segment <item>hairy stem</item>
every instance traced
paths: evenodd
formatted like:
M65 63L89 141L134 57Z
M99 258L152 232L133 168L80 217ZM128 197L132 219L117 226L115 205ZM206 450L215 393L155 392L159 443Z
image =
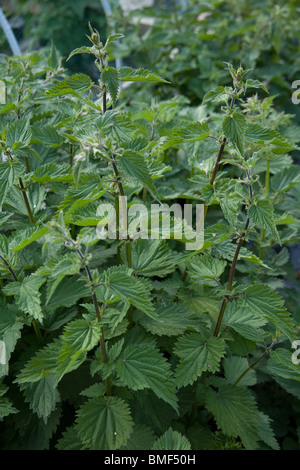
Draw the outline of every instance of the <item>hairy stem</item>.
M276 340L274 340L269 347L265 350L263 354L251 364L250 364L248 368L244 370L242 374L240 375L236 381L235 380L234 386L236 386L249 371L254 369L259 362L270 352L276 342Z
M91 284L92 294L92 299L96 316L100 323L101 318L101 314L100 309L96 295L93 285L93 280L91 272L89 266L85 263L85 268L88 279ZM105 342L103 329L101 326L100 342L100 346L104 363L107 363L108 361L105 345ZM111 396L111 380L108 376L105 380L106 392L107 396ZM79 248L77 249L75 244L72 239L68 239L74 248L75 247L80 258L83 262L85 259L83 254Z
M21 190L22 194L25 204L28 215L30 220L32 224L35 224L35 220L30 206L28 198L26 193L26 189L21 178L19 178L19 189Z
M265 191L267 195L269 195L270 177L270 161L268 158L267 163L267 165L265 177ZM261 242L264 243L265 239L266 232L264 228L263 228L261 232ZM260 247L259 254L259 258L262 259L263 257L264 252L264 248L262 247Z
M222 143L220 147L214 169L210 180L210 184L213 185L214 182L219 168L220 163L223 153L226 143L226 139L224 136Z

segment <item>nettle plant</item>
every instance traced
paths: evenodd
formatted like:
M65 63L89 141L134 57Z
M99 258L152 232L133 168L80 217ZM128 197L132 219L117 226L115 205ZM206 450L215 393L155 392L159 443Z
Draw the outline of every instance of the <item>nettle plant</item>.
M297 240L299 213L299 169L288 154L296 147L281 134L281 129L293 119L274 110L270 96L260 100L257 94L249 95L249 90L266 94L264 84L247 78L247 70L226 64L233 86L220 86L206 94L207 114L199 120L183 96L157 102L154 88L173 86L149 70L124 67L118 70L110 65L110 52L122 35L114 34L103 44L97 31L90 27L91 47L78 48L69 55L84 53L93 55L100 78L97 84L84 74L67 75L53 46L47 58L38 53L3 59L0 70L7 100L1 107L1 153L0 173L1 221L0 246L1 432L4 449L112 450L117 449L280 449L284 436L297 441L300 369L292 358L292 344L297 337L299 317L285 280L289 256L286 246ZM163 238L154 239L140 238L138 226L135 236L99 239L96 228L109 222L98 210L103 204L113 204L118 216L124 209L118 196L127 196L128 206L140 202L150 210L152 203L186 202L204 204L205 221L203 246L195 251L185 250L185 239ZM144 82L148 101L126 103L126 88L120 89L123 82ZM285 430L278 413L283 406L292 423L286 422Z

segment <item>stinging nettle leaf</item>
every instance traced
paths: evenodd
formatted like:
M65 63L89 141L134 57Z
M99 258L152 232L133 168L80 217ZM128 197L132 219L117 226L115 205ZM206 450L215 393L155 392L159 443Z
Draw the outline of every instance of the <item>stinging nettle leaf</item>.
M119 74L121 82L122 81L136 81L151 82L155 82L170 83L158 75L154 73L142 68L136 69L134 69L130 67L121 67L119 70Z
M127 346L121 354L117 364L116 370L120 380L132 390L141 390L149 387L157 396L168 403L178 412L176 392L174 379L171 376L171 371L170 366L166 360L158 350L150 345L144 345L138 344L136 345Z
M119 71L116 69L112 67L108 67L103 71L101 75L101 79L105 85L107 85L110 94L113 102L114 107L118 97L120 86L120 78Z
M246 117L242 114L235 110L232 114L225 117L222 124L223 130L225 136L230 142L234 144L243 156L244 150L244 136L246 128Z
M125 444L133 429L133 421L130 415L130 411L128 406L123 399L116 397L99 397L88 400L77 412L77 421L76 430L83 443L88 445L91 450L114 450Z
M207 337L208 333L207 331L206 334L198 333L188 333L180 338L175 345L174 352L180 359L175 372L176 382L178 386L185 386L189 384L193 384L198 377L205 371L208 370L213 373L218 371L220 368L220 362L225 353L225 345L224 340L214 337Z

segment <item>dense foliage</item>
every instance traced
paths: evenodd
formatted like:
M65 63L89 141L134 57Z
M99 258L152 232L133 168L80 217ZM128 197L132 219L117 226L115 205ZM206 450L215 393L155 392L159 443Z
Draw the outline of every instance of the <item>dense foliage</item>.
M3 449L159 449L299 449L300 366L292 357L299 334L300 313L296 274L290 263L289 247L299 240L300 170L293 157L298 148L294 117L281 111L256 69L223 61L221 50L215 82L199 89L185 74L185 85L181 86L175 72L165 66L144 68L146 64L113 68L110 59L124 53L122 33L111 34L105 42L90 25L90 44L73 50L68 59L82 53L92 57L100 78L96 83L86 73L68 74L54 45L48 54L33 52L20 57L2 57L0 78L5 83L5 103L1 105L0 220L0 339L2 343L0 371L1 375L0 427ZM179 241L174 235L177 220L172 216L171 237L152 239L150 226L142 238L135 216L129 216L128 224L136 230L127 237L101 240L96 228L109 222L98 210L105 204L113 204L120 214L119 196L127 196L128 207L140 202L150 210L152 204L204 204L204 245L196 250L186 250L184 237ZM189 93L197 90L197 100ZM174 41L168 37L167 47Z

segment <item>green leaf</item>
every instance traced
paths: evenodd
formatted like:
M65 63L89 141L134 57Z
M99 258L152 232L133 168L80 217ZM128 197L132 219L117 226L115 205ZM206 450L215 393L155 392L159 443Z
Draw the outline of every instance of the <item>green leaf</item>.
M177 336L184 333L189 327L198 328L201 322L198 315L195 315L193 309L189 309L189 306L181 302L177 304L173 303L168 304L164 302L160 305L156 305L156 313L157 317L155 319L145 316L139 320L140 322L145 329L154 335L163 336Z
M151 450L178 450L182 451L187 450L191 450L191 445L189 441L185 436L178 432L173 430L172 428L169 428L160 438L156 440Z
M245 308L249 308L254 315L265 318L272 322L284 335L286 335L291 342L295 339L296 332L295 328L295 324L290 314L284 306L284 300L269 286L262 284L258 284L256 285L250 286L245 289L245 298L241 300L241 305Z
M13 234L12 238L9 243L9 247L12 251L17 252L30 244L46 235L51 230L46 227L29 227L25 229L19 230Z
M242 300L234 301L228 303L225 311L223 319L223 323L231 328L236 332L243 337L247 339L255 342L259 341L263 341L268 334L268 332L265 332L261 327L265 325L268 320L264 316L253 313L253 311L246 307Z
M120 450L143 450L152 448L152 446L155 440L155 435L151 429L143 424L135 424L133 431L126 443Z
M269 231L272 235L276 241L280 243L280 238L276 226L274 216L274 212L272 203L268 199L264 199L256 198L252 203L248 209L248 216L258 227L263 228Z
M225 88L221 86L219 86L211 90L204 95L202 102L202 104L207 103L205 102L210 101L214 103L217 102L225 102L228 100L229 94L230 93L227 93Z
M118 97L120 86L120 80L119 71L116 69L112 67L108 67L103 71L101 75L101 79L105 85L107 85L110 94L113 102L114 107Z
M39 381L27 384L23 384L21 388L24 390L25 398L25 402L29 403L30 408L33 412L37 413L38 418L42 418L46 424L49 416L55 409L58 402L60 402L60 397L59 393L56 388L55 376L51 375L41 378Z
M270 357L267 362L266 369L272 374L277 375L286 379L300 381L300 368L298 363L293 363L292 356L293 352L289 350L282 348L278 348L270 352Z
M134 69L130 67L125 66L120 68L119 71L120 80L123 81L135 81L152 82L156 82L169 83L169 82L165 80L155 73L154 73L142 68L136 69Z
M63 279L58 286L55 291L55 296L52 296L49 301L48 299L47 308L52 309L59 307L71 307L80 299L91 295L91 291L89 287L86 286L86 283L83 279L75 278L74 275L71 277Z
M127 176L134 179L137 183L146 188L155 199L159 201L159 196L156 188L151 178L150 172L146 162L143 156L139 153L132 150L125 150L122 156L118 158L118 163L120 167Z
M18 306L24 313L29 315L38 320L42 320L43 314L41 306L41 302L39 289L44 282L45 282L45 278L41 277L38 277L32 274L26 277L20 282L13 282L4 286L3 291L8 295L14 295Z
M274 450L280 450L280 447L274 435L274 432L270 424L271 420L268 416L263 413L259 411L258 416L258 435L260 440L264 442Z
M82 47L77 48L75 49L71 52L66 60L67 61L72 57L77 54L85 53L89 54L93 54L94 50L93 51L93 47L82 46Z
M116 297L129 302L147 315L153 318L156 318L156 313L152 301L150 292L152 287L150 283L147 279L132 277L121 270L109 271L107 278L107 287Z
M9 362L12 354L15 349L18 340L21 336L21 331L24 325L23 318L16 315L19 312L13 307L9 305L0 308L1 312L0 319L0 340L4 343L3 347L6 349L2 353L1 357L5 356L5 363L0 362L0 377L6 376L9 372Z
M58 51L55 47L53 41L51 41L51 46L49 55L47 60L48 66L54 69L58 68L60 64Z
M143 345L140 344L127 346L122 353L117 363L116 371L121 381L132 390L141 390L149 387L157 396L171 405L176 411L178 410L176 393L174 381L171 376L170 365L160 352L151 345Z
M76 428L79 436L84 444L88 445L90 450L114 450L125 444L133 429L133 424L128 405L121 398L115 397L99 397L88 400L77 412L77 424Z
M253 396L249 390L243 387L235 387L232 385L224 384L219 387L217 392L209 388L205 394L205 406L208 411L212 413L219 429L226 435L230 437L240 437L244 446L248 450L254 450L257 448L258 434L258 410Z
M12 123L8 124L6 134L6 143L13 151L19 148L25 148L30 144L32 133L30 126L30 120L25 118L17 119Z
M131 266L136 274L147 277L157 276L162 278L173 271L175 268L175 258L172 259L172 253L167 244L164 240L152 240L138 239L131 243Z
M86 318L84 319L81 318L68 323L65 327L63 334L61 338L63 347L71 353L75 351L88 351L94 348L99 342L101 334L101 328L99 322L97 318L90 320Z
M34 382L41 380L43 378L56 373L57 365L61 348L61 343L59 339L55 339L52 343L50 343L37 352L25 365L19 373L16 378L15 382L19 384Z
M51 182L65 182L65 183L73 181L73 176L70 172L70 166L67 164L58 165L54 163L47 163L49 164L42 165L37 168L32 175L32 180L41 184L45 184Z
M109 35L106 41L104 48L105 48L110 44L113 42L114 42L120 39L124 38L124 35L120 33L116 33Z
M32 143L39 143L45 146L50 148L54 148L60 146L64 140L63 138L52 125L43 125L37 124L32 127L32 140L31 138Z
M285 168L285 169L275 174L271 179L271 185L273 190L280 193L284 191L287 191L292 187L298 183L299 183L300 179L300 169L296 166L294 165L289 168Z
M81 439L79 438L76 426L71 426L66 429L66 431L62 432L62 437L58 439L56 446L57 451L58 450L87 450L88 448L89 447L82 443Z
M210 279L218 279L223 273L226 267L227 262L213 257L209 255L198 255L188 260L187 265L189 269L189 272L192 278L197 280L198 276L199 277Z
M176 382L179 387L194 383L197 378L205 371L209 371L214 373L220 370L220 361L225 353L225 345L224 340L209 335L209 331L205 331L205 333L189 333L179 338L175 345L174 352L180 359L175 372Z
M258 124L253 123L249 123L247 126L245 133L245 137L252 140L257 141L262 141L262 142L266 141L271 140L277 136L277 132L271 129L268 129L263 127Z
M210 132L208 125L204 122L205 123L199 122L194 122L196 123L191 123L185 126L181 127L179 131L178 132L179 137L180 135L181 142L196 142L201 140L209 136Z
M74 74L64 79L65 80L58 81L47 90L46 93L47 96L59 96L67 94L71 94L77 97L81 96L80 94L85 92L89 90L93 85L91 78L86 75L87 74L80 73ZM70 54L69 58L72 56Z
M19 412L13 405L7 397L0 396L0 419L2 419L7 416L11 414L15 414Z
M228 115L224 118L222 126L225 137L233 144L235 145L243 156L244 150L244 136L246 128L246 117L242 114L235 110L231 115Z
M9 189L17 182L19 177L21 177L24 173L24 166L19 162L15 160L12 161L9 159L4 162L0 162L0 209L2 205L6 195L7 195Z
M243 372L247 370L249 366L249 364L246 358L237 356L227 357L223 360L224 373L227 380L229 384L235 384L235 383L243 373ZM241 379L237 384L237 386L250 386L255 385L257 381L256 376L256 372L252 369L247 372Z

